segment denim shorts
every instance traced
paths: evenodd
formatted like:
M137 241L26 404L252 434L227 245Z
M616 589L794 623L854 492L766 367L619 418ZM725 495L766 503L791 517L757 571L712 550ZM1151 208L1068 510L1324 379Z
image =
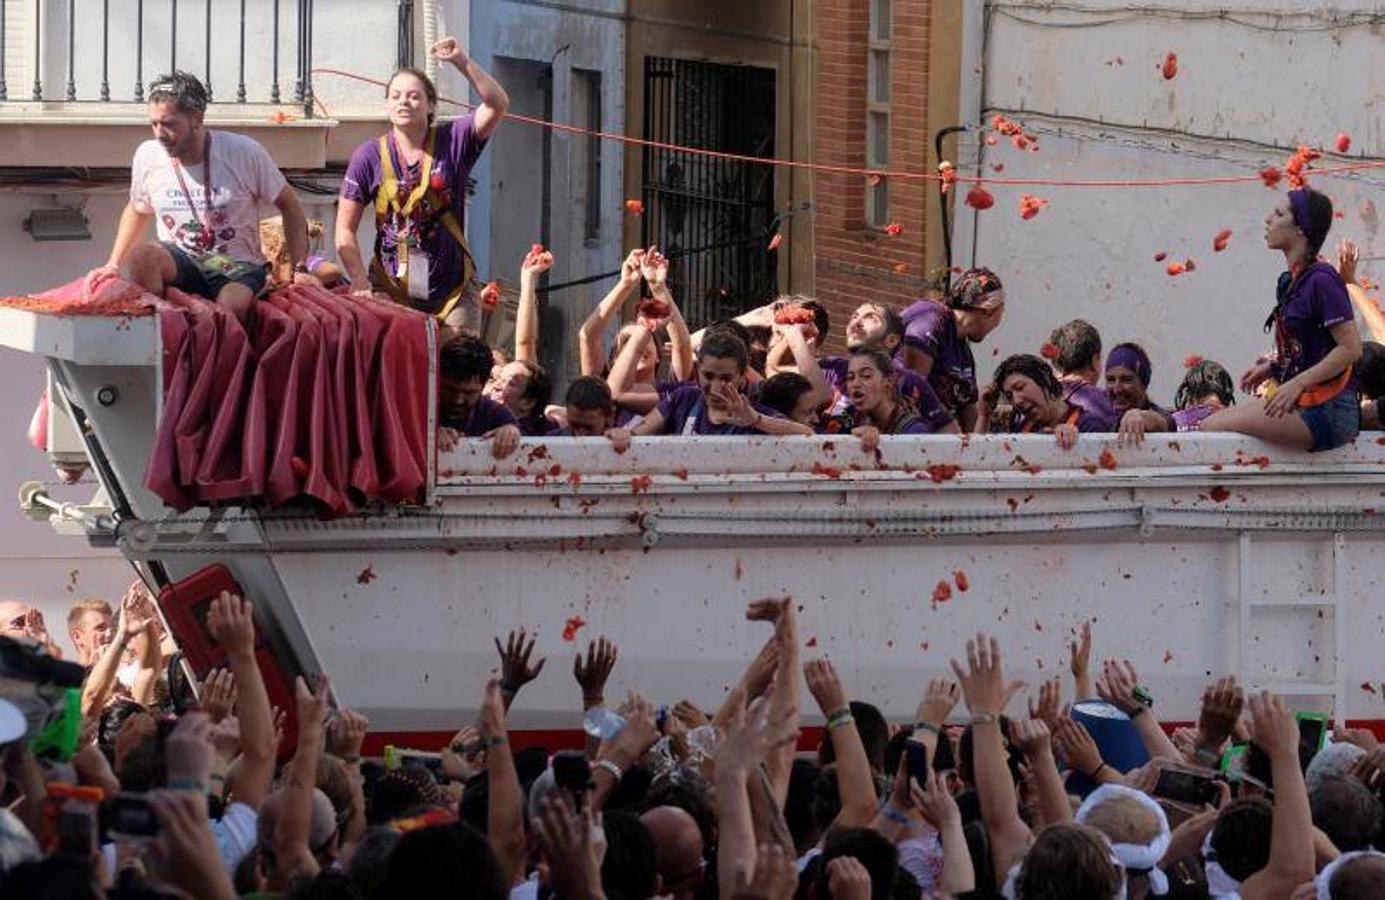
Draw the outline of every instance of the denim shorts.
M169 286L215 301L222 288L231 283L242 284L258 298L264 291L268 278L268 265L231 260L223 256L212 256L200 261L172 242L162 242L161 246L171 255L176 267L176 276Z
M1360 429L1361 421L1358 391L1344 390L1325 403L1300 409L1299 413L1312 434L1313 440L1312 453L1334 449L1354 440Z

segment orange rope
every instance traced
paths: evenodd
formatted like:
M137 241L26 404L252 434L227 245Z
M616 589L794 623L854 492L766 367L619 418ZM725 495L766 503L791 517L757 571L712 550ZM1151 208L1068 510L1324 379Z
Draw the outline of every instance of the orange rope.
M678 145L574 126L508 112L506 118L573 134L615 141L634 146L675 151L712 158L828 173L906 180L941 181L941 175L883 169L869 169L753 156ZM1261 175L1257 172L1249 175L1128 180L1110 179L988 178L958 174L954 180L959 183L1018 186L1092 187L1160 187L1229 184L1262 182ZM1385 167L1385 160L1374 160L1312 169L1307 171L1316 176L1329 176ZM387 82L336 68L313 68L312 73L338 76L386 88ZM441 102L473 110L475 105L440 95Z

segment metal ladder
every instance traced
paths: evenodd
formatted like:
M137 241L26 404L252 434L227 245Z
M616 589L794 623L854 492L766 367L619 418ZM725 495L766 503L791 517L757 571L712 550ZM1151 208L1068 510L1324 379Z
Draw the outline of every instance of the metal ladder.
M1346 645L1346 625L1342 592L1344 582L1345 556L1345 537L1343 532L1332 532L1331 540L1330 586L1326 594L1309 594L1297 597L1257 599L1251 596L1251 562L1252 540L1250 531L1242 530L1239 534L1239 546L1237 580L1238 601L1237 676L1249 692L1251 688L1268 690L1287 698L1304 697L1331 697L1333 701L1332 717L1335 727L1346 727L1346 668L1343 656ZM1247 682L1246 675L1252 646L1251 625L1256 611L1269 608L1280 609L1291 607L1330 610L1333 618L1333 645L1330 660L1330 681L1282 680L1261 682Z

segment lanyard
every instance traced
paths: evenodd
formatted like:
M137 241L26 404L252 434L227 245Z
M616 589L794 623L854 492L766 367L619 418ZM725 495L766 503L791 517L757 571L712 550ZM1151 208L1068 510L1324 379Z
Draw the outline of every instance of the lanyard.
M401 207L400 200L400 190L396 189L388 202L395 216L409 217L429 188L433 164L434 144L437 129L430 127L425 143L424 151L419 164L419 179L416 185L409 186L409 178L408 167L404 165L404 157L399 152L396 140L392 130L388 136L390 156L397 157L401 165L398 165L401 187L409 187L408 196Z
M179 185L193 217L202 225L205 237L209 246L215 233L212 222L212 209L213 195L211 149L211 133L209 129L205 136L203 160L205 174L204 181L205 219L199 215L191 193L183 174L183 165L179 159L172 159Z

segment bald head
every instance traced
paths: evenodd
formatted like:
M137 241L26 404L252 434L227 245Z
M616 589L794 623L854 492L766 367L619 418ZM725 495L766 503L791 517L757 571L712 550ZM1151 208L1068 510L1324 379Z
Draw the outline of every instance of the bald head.
M685 810L670 806L660 806L650 810L641 817L641 822L647 827L654 839L657 855L657 870L661 878L664 891L676 897L692 896L702 880L703 842L697 821Z

